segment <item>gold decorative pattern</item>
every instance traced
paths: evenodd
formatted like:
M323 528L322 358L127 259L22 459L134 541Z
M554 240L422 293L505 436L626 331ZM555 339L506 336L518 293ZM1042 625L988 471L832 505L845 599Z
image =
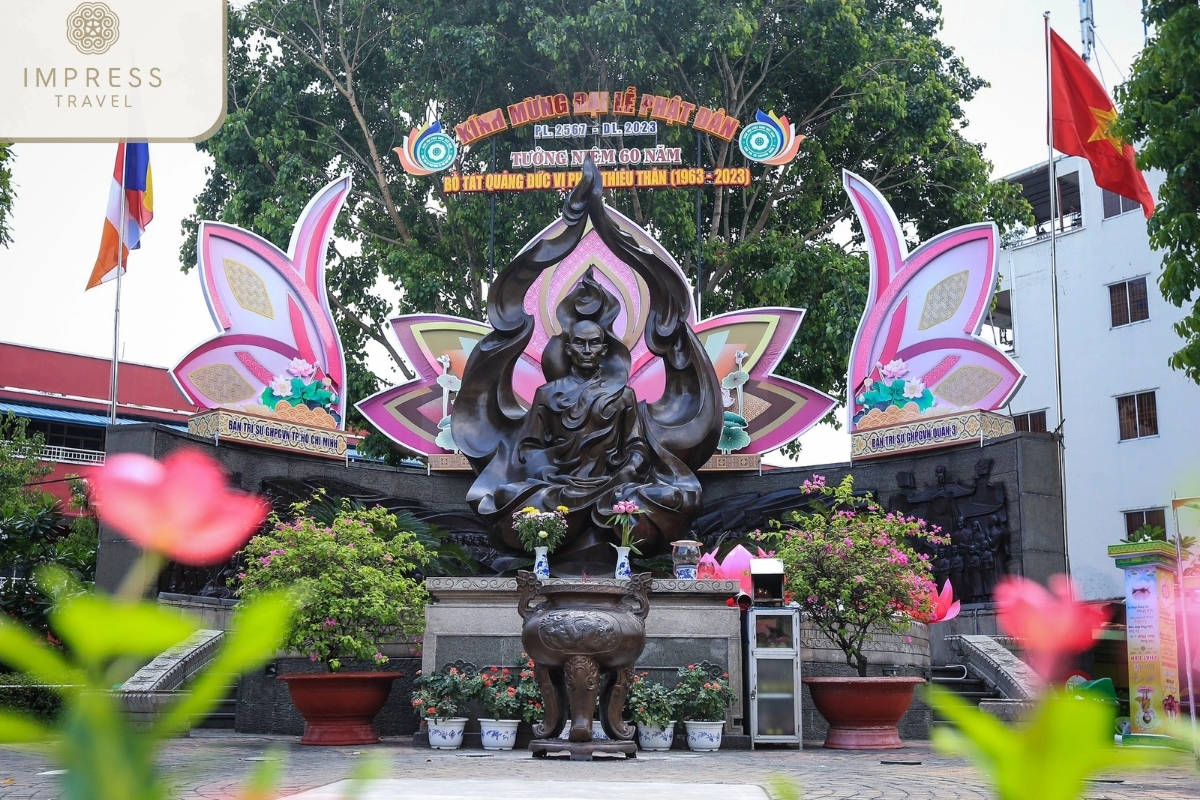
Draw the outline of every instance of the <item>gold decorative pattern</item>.
M755 396L747 392L743 392L743 399L744 417L748 423L752 421L770 408L770 403L763 399Z
M978 402L990 393L1001 382L1002 377L994 371L978 365L968 365L958 368L931 389L935 396L961 408L970 406Z
M717 453L713 455L704 465L700 467L700 471L756 471L760 469L761 457L757 454L742 454L734 453L726 455Z
M267 288L264 282L254 270L236 261L225 259L223 265L231 292L240 306L249 311L269 319L274 319L274 311Z
M227 364L215 364L196 369L187 374L187 378L207 399L219 404L226 404L242 402L255 396L256 392L233 367Z
M332 430L337 428L337 421L323 408L311 409L304 405L291 406L287 401L280 401L275 405L274 416L287 421L320 428Z
M873 409L862 418L856 426L857 430L865 430L898 424L918 419L922 416L919 408L915 402L908 402L903 407L891 406L887 410Z
M964 413L922 418L917 421L877 428L869 431L858 431L852 434L851 459L856 460L909 451L924 450L969 442L977 442L1013 434L1016 429L1011 418L1003 415L981 411L972 411Z
M969 272L964 270L947 277L930 289L926 296L918 329L926 330L953 317L963 302L969 282Z
M344 458L349 445L345 431L323 429L297 424L274 418L267 418L221 409L215 409L191 417L188 422L189 433L207 438L229 439L266 447L332 458Z

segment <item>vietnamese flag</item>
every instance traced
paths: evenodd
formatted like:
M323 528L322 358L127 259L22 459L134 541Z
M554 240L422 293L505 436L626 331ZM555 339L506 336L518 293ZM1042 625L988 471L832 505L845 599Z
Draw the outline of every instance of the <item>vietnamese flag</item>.
M1141 205L1147 218L1154 212L1154 199L1141 172L1136 165L1134 148L1109 131L1117 116L1115 106L1106 91L1086 63L1060 36L1050 29L1051 46L1052 122L1052 146L1065 154L1083 157L1090 163L1098 186L1135 201Z

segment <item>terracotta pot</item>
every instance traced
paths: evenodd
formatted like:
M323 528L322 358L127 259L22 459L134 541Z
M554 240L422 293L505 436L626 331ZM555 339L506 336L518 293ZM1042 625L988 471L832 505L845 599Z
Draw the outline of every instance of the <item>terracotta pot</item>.
M299 743L306 745L357 745L379 743L379 736L373 721L386 702L393 682L402 675L397 672L351 672L347 673L297 673L281 675L277 679L286 681L292 701L305 720L305 731Z
M809 687L815 706L830 725L824 747L834 749L859 750L883 750L904 748L897 729L897 724L910 707L916 686L925 682L923 678L915 677L803 677L802 682Z

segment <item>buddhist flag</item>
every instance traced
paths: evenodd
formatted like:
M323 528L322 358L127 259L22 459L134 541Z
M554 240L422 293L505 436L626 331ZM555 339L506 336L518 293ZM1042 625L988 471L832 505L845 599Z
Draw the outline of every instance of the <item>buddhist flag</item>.
M118 145L113 179L100 248L87 288L92 288L117 277L118 260L123 269L127 269L128 251L139 248L142 234L153 217L153 194L148 143L122 143ZM125 224L125 234L122 242L117 234L123 217ZM122 172L124 172L124 192L122 192ZM122 250L118 259L118 248Z
M1050 145L1061 152L1089 160L1097 186L1138 202L1142 206L1147 219L1154 212L1154 199L1141 172L1136 165L1134 148L1113 134L1109 129L1117 116L1115 106L1103 86L1080 56L1059 36L1051 29L1051 48L1052 120Z

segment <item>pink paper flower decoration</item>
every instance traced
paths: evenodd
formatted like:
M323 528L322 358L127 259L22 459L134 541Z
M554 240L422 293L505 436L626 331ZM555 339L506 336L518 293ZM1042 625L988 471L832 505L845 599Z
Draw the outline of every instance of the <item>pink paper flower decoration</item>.
M221 469L214 460L196 450L182 449L172 454L162 462L137 454L119 454L108 459L105 466L91 471L87 476L97 512L103 521L143 548L159 552L180 563L197 566L217 564L226 561L246 542L266 517L270 507L262 498L230 490Z
M729 580L739 580L741 590L748 593L752 592L752 587L750 575L750 562L753 555L740 544L732 549L721 562L722 578Z

